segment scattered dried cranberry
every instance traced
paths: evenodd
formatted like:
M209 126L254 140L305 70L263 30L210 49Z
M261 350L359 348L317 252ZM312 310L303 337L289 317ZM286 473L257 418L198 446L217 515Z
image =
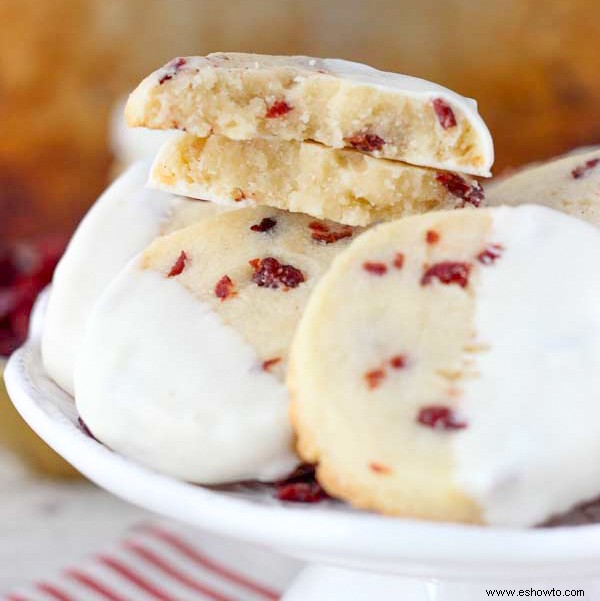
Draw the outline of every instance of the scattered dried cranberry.
M403 355L396 355L390 359L390 365L395 369L401 369L405 367L406 365L406 357Z
M426 233L426 242L429 244L435 244L439 241L440 237L439 233L433 230L428 230Z
M314 221L308 224L308 226L311 230L319 232L329 232L329 227L326 225L318 221Z
M172 79L178 72L187 62L185 58L179 57L169 62L164 68L165 72L160 78L158 83L161 85L167 81Z
M433 265L425 270L420 282L422 286L429 285L434 278L438 280L443 284L456 284L464 288L468 283L468 279L471 267L470 264L458 262L441 262Z
M252 225L249 229L255 232L266 232L273 228L276 225L277 221L271 218L267 217L261 220L260 223Z
M321 487L318 482L314 481L310 482L303 482L294 482L278 484L277 489L276 496L279 500L283 501L303 503L315 503L327 498L326 494Z
M234 283L228 275L224 275L217 283L214 288L215 295L223 301L236 295Z
M272 257L267 257L257 261L256 259L251 262L254 272L252 279L259 287L278 288L280 284L288 288L294 288L304 282L305 278L302 272L292 265L283 265L276 259Z
M436 174L436 180L447 189L448 192L462 200L461 208L468 203L478 208L484 198L484 193L483 189L479 183L475 181L472 185L460 175L450 172L442 171Z
M382 149L385 142L383 138L375 134L367 133L357 133L345 140L349 145L357 150L364 152L369 152L378 151Z
M369 465L370 470L374 472L375 473L385 475L389 474L393 471L389 467L379 463L375 462L371 462Z
M386 376L384 369L376 369L365 373L364 375L367 385L369 389L374 389L378 387L382 383Z
M314 231L311 236L313 240L327 244L331 244L345 238L351 237L353 234L352 228L348 227L337 231L322 232Z
M595 158L587 161L582 165L578 166L571 171L571 174L574 179L579 179L586 175L588 171L592 169L600 163L600 158Z
M439 122L443 129L448 129L456 126L457 122L453 111L449 105L441 98L437 98L433 100L433 108Z
M239 188L236 188L232 193L232 197L235 203L236 202L241 202L241 201L246 199L247 198L245 192Z
M187 255L185 251L181 251L181 252L177 259L171 268L167 276L168 277L174 277L180 275L183 271L185 269L186 263L188 259Z
M396 253L393 263L394 267L398 269L402 269L404 262L405 257L403 253Z
M380 262L364 262L363 265L363 269L368 272L375 275L380 276L384 275L387 271L387 267L384 263Z
M477 255L477 260L481 263L485 265L490 265L494 263L501 255L503 250L504 250L502 246L498 244L494 244L489 246Z
M424 407L420 409L417 418L418 423L431 428L447 430L453 430L465 428L468 425L464 422L459 420L455 413L448 407L440 405L433 405Z
M281 357L277 357L263 361L262 367L263 371L269 371L271 367L281 362Z
M273 103L267 110L266 114L266 118L277 118L282 116L288 113L293 110L293 107L289 105L286 101L278 100Z

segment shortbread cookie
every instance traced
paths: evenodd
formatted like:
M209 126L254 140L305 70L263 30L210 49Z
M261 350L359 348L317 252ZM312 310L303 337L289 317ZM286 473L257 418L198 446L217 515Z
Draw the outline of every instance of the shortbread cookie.
M382 72L363 64L334 59L318 59L301 56L274 56L232 53L217 53L202 57L177 58L147 77L130 96L126 109L128 125L162 129L177 128L200 137L215 133L239 140L266 136L298 141L313 140L335 148L350 147L377 157L399 160L414 164L489 177L493 158L493 145L489 131L477 111L476 103L434 83L400 74Z
M81 415L96 437L115 450L158 470L189 481L211 484L250 479L271 480L286 476L298 463L292 448L292 433L288 418L288 396L284 381L289 346L298 321L311 291L334 257L357 234L353 228L264 207L228 212L155 241L118 276L97 304L90 320L76 372L76 403Z
M575 153L544 163L520 170L513 175L505 178L489 187L489 205L518 205L528 203L541 204L585 220L600 227L600 150L596 148L583 153Z
M521 526L534 525L600 493L600 475L596 467L600 457L600 278L594 276L600 256L600 238L595 227L547 208L529 205L521 207L431 213L377 226L339 255L312 295L297 330L290 357L292 412L301 458L318 464L317 477L327 491L358 506L391 514L433 519Z
M54 274L42 340L42 359L47 373L66 391L73 394L73 368L89 312L102 291L132 257L142 250L156 237L223 211L223 208L210 203L191 200L144 188L150 165L137 162L105 191L81 222Z
M218 135L200 138L187 134L166 142L157 156L151 171L151 185L160 189L196 198L204 198L222 204L236 206L260 204L300 212L350 225L367 225L375 221L390 219L437 209L481 205L484 191L476 180L449 172L414 166L395 161L377 159L353 150L329 148L316 143L288 141L273 138L237 141Z

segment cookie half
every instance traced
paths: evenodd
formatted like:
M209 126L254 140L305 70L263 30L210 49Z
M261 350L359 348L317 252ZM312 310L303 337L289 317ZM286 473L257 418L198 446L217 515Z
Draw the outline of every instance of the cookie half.
M529 203L541 204L587 221L600 227L600 149L595 148L584 152L577 152L540 164L524 168L513 175L503 178L497 183L493 183L488 189L489 204L493 206L504 205L517 205Z
M334 220L341 223L364 226L372 223L436 209L481 206L484 196L483 189L475 179L453 173L414 166L395 161L377 159L354 150L334 149L316 143L287 141L274 138L237 141L218 135L200 138L187 134L167 141L158 154L151 171L150 184L159 189L196 198L203 198L228 206L266 205L312 215L318 218Z
M107 289L93 311L76 368L76 402L80 414L95 436L109 447L152 468L189 481L212 484L244 480L274 480L286 476L297 464L288 417L288 395L284 382L291 339L308 297L336 254L350 243L357 232L352 228L270 208L248 208L227 212L155 241L126 268Z
M291 352L289 384L293 400L292 415L302 459L318 464L317 479L332 494L360 507L400 516L499 525L531 526L600 493L600 476L596 468L600 455L599 408L600 380L600 278L594 276L600 255L600 237L595 227L541 206L432 213L377 226L362 236L334 261L312 296L299 325Z
M157 236L191 224L225 210L211 203L196 201L145 188L150 164L140 162L132 166L105 191L89 211L78 227L54 273L42 340L42 356L44 367L53 380L72 395L74 391L73 373L87 319L94 304L104 289L134 255L142 250Z
M493 145L489 131L477 111L476 103L434 83L400 74L382 72L363 64L334 59L319 59L301 56L277 56L231 53L217 53L202 57L178 57L146 78L131 95L126 107L126 117L130 126L142 126L154 129L180 129L200 137L215 133L239 140L266 136L298 141L313 140L335 148L349 147L380 157L404 161L413 164L489 177L493 158Z

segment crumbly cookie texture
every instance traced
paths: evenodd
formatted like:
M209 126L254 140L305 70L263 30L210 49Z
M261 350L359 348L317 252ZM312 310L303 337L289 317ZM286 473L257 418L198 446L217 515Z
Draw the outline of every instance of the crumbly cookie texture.
M483 189L477 181L467 176L410 165L395 161L377 159L354 150L334 149L316 143L287 141L274 138L237 141L215 134L205 139L186 134L166 142L157 156L150 174L150 185L159 189L195 198L203 198L229 206L264 205L300 212L350 225L364 225L441 208L478 207L483 203Z
M374 227L338 256L315 290L299 324L290 355L289 383L292 399L291 413L302 459L318 464L317 478L327 491L359 507L391 514L439 520L521 526L534 525L600 494L600 478L588 459L600 456L597 398L600 393L600 279L591 277L600 254L600 240L594 227L548 208L532 206L432 213ZM568 433L576 433L577 445Z
M541 204L587 221L600 227L600 149L595 148L585 152L576 152L547 162L522 169L513 175L509 175L490 185L488 189L489 204L493 206L504 205L514 206L527 203Z
M149 163L139 162L132 166L108 187L81 222L55 271L46 315L41 347L44 367L53 380L72 395L74 391L73 376L75 360L78 355L86 323L93 306L103 291L130 259L140 252L156 237L197 222L224 211L225 207L184 198L146 188L145 184L148 177Z
M285 477L297 464L288 417L289 398L284 381L289 347L298 321L311 292L335 256L359 233L355 228L271 208L253 207L223 213L206 221L156 240L115 279L94 308L75 372L76 403L82 417L97 438L118 451L160 471L194 482L213 484L251 479L274 480Z
M178 57L147 77L131 95L126 106L126 117L129 125L161 129L180 129L201 137L215 133L239 140L266 136L298 141L313 140L335 148L350 147L377 157L399 160L414 164L489 177L493 158L493 145L489 131L477 111L476 103L434 83L400 74L382 72L363 64L334 59L319 59L302 56L274 56L236 53L216 53L203 57Z

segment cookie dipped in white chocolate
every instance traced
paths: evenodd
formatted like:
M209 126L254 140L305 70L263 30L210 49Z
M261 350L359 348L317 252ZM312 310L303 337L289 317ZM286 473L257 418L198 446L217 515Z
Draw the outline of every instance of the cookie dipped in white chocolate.
M206 202L200 202L145 188L150 164L140 162L133 165L106 190L92 207L79 225L55 271L42 338L42 357L45 369L52 379L69 393L73 394L73 371L88 316L96 300L107 285L132 258L158 236L198 221L224 209Z
M339 255L315 290L298 327L290 358L292 412L301 458L318 464L317 478L330 493L361 507L395 515L506 526L533 526L600 494L600 475L595 467L600 458L600 278L596 276L600 250L600 234L593 226L545 207L529 206L432 213L377 226Z
M105 292L92 313L76 370L76 405L82 417L95 436L111 448L150 467L185 480L208 484L254 479L269 481L285 477L297 464L288 416L288 395L284 382L289 344L310 293L335 256L357 234L355 229L301 215L263 207L227 212L154 241L147 250L133 260Z
M474 101L434 83L410 76L379 71L366 65L337 59L321 59L302 56L275 56L235 53L216 53L203 57L177 58L147 77L130 96L126 108L126 115L129 125L160 129L180 129L202 138L214 132L239 141L268 136L299 141L312 140L334 148L350 147L373 155L419 165L489 177L494 157L492 139Z

